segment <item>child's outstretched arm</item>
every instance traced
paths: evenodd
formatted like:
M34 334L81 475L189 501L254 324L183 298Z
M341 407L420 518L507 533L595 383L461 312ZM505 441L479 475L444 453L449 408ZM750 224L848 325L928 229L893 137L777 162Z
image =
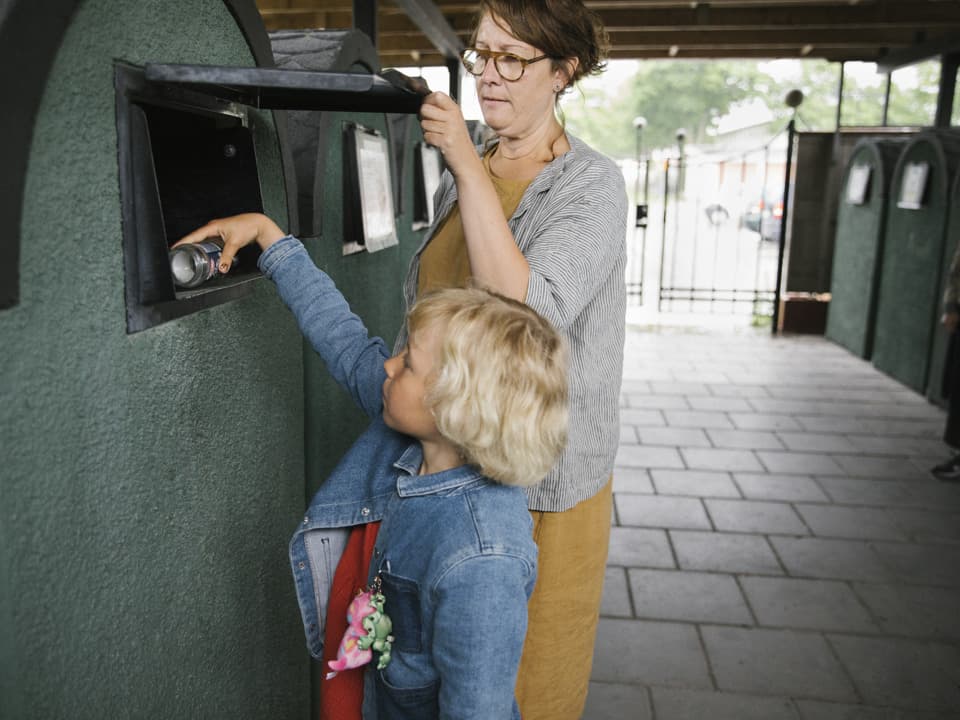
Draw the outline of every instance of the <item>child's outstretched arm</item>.
M334 379L350 392L357 404L371 417L382 413L382 386L385 378L384 361L390 354L381 338L371 338L361 319L350 311L348 303L330 278L313 263L303 245L293 237L287 235L269 218L261 214L250 213L214 220L189 234L174 245L200 241L210 238L219 238L223 244L219 272L226 273L231 268L233 258L241 248L257 242L263 252L259 262L260 269L275 282L280 297L293 313L303 334L322 358Z

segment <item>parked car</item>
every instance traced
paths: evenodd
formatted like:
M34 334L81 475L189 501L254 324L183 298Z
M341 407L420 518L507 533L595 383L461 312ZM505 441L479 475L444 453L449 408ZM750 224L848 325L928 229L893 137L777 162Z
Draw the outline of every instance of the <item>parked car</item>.
M759 233L763 241L779 242L783 212L782 195L773 197L767 196L758 199L747 207L741 218L741 225L750 231Z

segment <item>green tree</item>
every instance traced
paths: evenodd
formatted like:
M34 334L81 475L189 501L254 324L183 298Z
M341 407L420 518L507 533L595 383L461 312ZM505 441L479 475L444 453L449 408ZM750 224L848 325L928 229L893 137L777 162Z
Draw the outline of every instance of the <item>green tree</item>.
M788 89L787 85L801 89L804 93L804 101L798 111L798 125L801 130L831 131L836 127L837 95L840 76L840 64L819 60L799 62L799 76L783 82L762 97L778 118L787 118L791 111L783 105L783 96ZM930 60L894 73L888 114L888 124L926 126L932 124L935 111L940 70L940 60ZM844 80L841 123L845 126L881 126L886 81L875 83L860 83L854 74L848 73Z
M594 82L564 100L563 108L568 129L605 154L621 158L634 157L636 140L633 119L641 115L648 121L642 137L645 149L674 146L678 128L684 128L689 143L702 144L710 141L713 124L739 102L758 97L772 110L771 135L784 124L793 111L783 103L789 89L802 89L805 99L797 112L800 130L833 131L836 119L840 64L819 60L796 61L793 74L753 61L642 61L641 62L635 75L618 88ZM930 125L934 119L940 63L934 60L894 73L888 120L891 125ZM845 77L842 116L842 125L880 126L885 83L860 82L852 71Z
M632 124L634 116L644 116L648 122L643 136L646 148L664 147L675 144L676 129L685 128L688 142L701 143L709 138L708 129L736 103L754 95L756 84L768 81L757 69L756 63L716 61L648 61L641 64L634 78L624 86L612 91L599 88L588 88L566 101L564 107L568 129L605 153L615 157L631 157L635 151L635 137Z

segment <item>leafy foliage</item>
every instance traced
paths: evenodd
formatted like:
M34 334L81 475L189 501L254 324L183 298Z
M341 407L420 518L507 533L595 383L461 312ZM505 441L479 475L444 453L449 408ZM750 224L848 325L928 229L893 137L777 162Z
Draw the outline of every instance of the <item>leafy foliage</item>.
M617 88L600 82L585 86L564 101L563 107L568 129L611 157L633 157L636 153L637 134L632 123L640 115L648 121L642 135L644 150L675 145L677 129L684 128L688 143L703 144L711 141L718 119L742 103L759 98L766 104L775 118L770 127L780 127L792 111L783 104L787 91L796 88L803 90L804 100L798 111L799 129L831 131L835 128L840 65L823 61L800 61L792 64L792 72L773 72L769 64L750 61L641 61L635 74ZM887 124L924 126L933 123L939 77L939 61L933 60L894 73ZM863 74L848 73L845 77L841 124L866 126L881 125L886 77L862 79Z

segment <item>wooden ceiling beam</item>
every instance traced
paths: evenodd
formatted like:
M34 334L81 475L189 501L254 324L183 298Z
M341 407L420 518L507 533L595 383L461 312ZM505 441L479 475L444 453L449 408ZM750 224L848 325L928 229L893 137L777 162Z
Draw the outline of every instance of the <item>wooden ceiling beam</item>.
M803 30L846 28L853 32L871 28L915 28L960 26L960 3L917 2L864 6L796 7L699 7L695 9L603 10L598 13L607 28L655 31L700 29L712 31L754 30L770 32L788 28Z
M712 13L709 22L683 22L681 17L667 17L673 11L663 14L654 21L633 13L626 17L623 11L611 11L611 15L604 20L609 33L636 32L661 33L698 32L721 33L744 32L761 32L765 33L830 31L857 34L864 32L890 30L924 30L931 28L946 31L960 28L960 2L953 6L956 10L938 19L927 18L916 8L913 14L888 14L882 17L843 18L834 20L825 16L798 18L761 18L755 13L739 12L717 17L717 13ZM289 8L260 11L267 24L294 22L305 16L322 16L330 18L333 27L349 27L353 14L337 10L305 9ZM380 31L404 33L421 32L416 24L404 15L382 13L378 15ZM472 15L446 18L450 26L459 35L467 35L472 29Z

